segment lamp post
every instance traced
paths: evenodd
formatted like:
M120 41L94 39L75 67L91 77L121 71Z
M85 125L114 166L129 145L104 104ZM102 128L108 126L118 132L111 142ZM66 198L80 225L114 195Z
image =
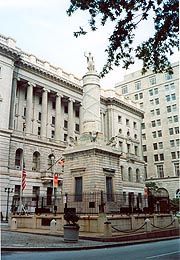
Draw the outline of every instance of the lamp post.
M5 192L7 192L7 201L6 214L6 221L8 221L8 217L9 205L9 194L13 192L15 190L12 188L7 187L6 189L5 187Z

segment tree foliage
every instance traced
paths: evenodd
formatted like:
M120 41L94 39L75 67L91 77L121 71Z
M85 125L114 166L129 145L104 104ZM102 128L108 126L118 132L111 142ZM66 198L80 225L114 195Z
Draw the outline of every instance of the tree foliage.
M179 30L178 27L179 23L178 0L98 0L70 0L70 5L66 13L70 16L77 10L88 11L90 15L90 19L88 22L91 30L94 31L98 29L96 26L100 19L101 26L105 26L109 20L114 24L114 30L108 40L109 40L107 47L105 50L107 57L106 63L103 67L101 74L102 77L110 71L114 66L121 66L126 69L135 62L135 57L143 61L142 73L145 73L149 69L156 73L160 73L165 71L172 74L172 70L167 55L172 55L174 52L174 48L178 48L179 44L178 39L178 34ZM154 28L154 35L147 40L141 42L138 46L134 47L135 32L141 22L147 20L151 13L153 14ZM74 33L75 37L86 34L87 33L81 25L80 30Z

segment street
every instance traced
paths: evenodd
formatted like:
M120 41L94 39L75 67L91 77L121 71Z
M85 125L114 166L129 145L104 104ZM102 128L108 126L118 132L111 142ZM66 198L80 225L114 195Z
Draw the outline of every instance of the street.
M2 252L2 260L33 260L37 259L50 260L96 260L101 258L103 260L162 260L180 260L180 239L173 239L169 240L157 242L147 243L135 245L118 247L99 249L88 250L68 251L58 251L32 252L16 252L11 252L6 251Z

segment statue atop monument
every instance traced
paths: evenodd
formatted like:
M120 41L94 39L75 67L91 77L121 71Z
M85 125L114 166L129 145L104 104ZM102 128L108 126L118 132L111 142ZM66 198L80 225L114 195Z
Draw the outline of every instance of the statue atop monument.
M90 71L94 71L95 70L95 66L93 57L91 53L89 51L88 55L85 51L84 55L87 59L87 66L88 64L87 69Z

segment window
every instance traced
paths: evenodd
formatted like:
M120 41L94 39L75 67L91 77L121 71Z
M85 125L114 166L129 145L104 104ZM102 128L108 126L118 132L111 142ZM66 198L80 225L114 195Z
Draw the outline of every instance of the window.
M141 89L141 82L139 81L137 82L135 82L135 90L137 90Z
M82 189L83 191L82 186L82 177L75 177L75 201L82 201Z
M121 175L123 181L124 179L124 167L123 166L119 167L121 168Z
M175 134L179 134L179 127L175 127Z
M75 131L78 132L79 132L79 124L75 124Z
M158 88L156 88L155 87L154 92L155 95L158 94Z
M121 91L122 89L122 94L124 94L128 93L128 89L127 86L126 86L122 87Z
M166 73L165 76L165 80L169 80L172 79L172 74Z
M156 97L155 102L156 105L159 104L159 98L157 98Z
M156 84L156 79L154 75L153 77L151 77L149 78L150 82L150 85L152 85Z
M175 146L175 141L174 140L170 140L170 146L173 147Z
M128 181L131 182L132 182L132 168L130 166L128 169Z
M163 165L157 165L157 173L159 178L164 178L164 174Z
M169 128L169 134L172 135L173 135L174 131L173 128Z
M149 95L152 96L153 94L153 89L149 90Z
M161 120L159 119L156 120L157 126L161 126Z
M163 142L159 142L158 145L159 145L159 149L163 149Z
M174 92L172 95L171 93L171 98L173 101L176 100L176 94Z
M38 115L38 120L41 121L41 112L39 112Z
M171 112L171 106L167 106L167 113Z
M23 116L26 117L26 106L24 109Z
M112 177L106 176L106 187L107 197L107 201L113 201L113 190Z
M127 199L126 192L123 192L123 202L126 203Z
M177 111L177 105L175 104L173 105L172 106L173 111Z
M145 140L146 140L146 134L142 134L142 139Z
M64 113L68 113L68 106L66 105L64 105Z
M138 94L135 94L134 97L135 100L138 100Z
M153 110L149 111L151 112L151 116L154 116L155 115L155 111Z
M129 126L129 119L126 119L126 126Z
M79 108L76 108L75 111L75 117L79 118Z
M24 94L24 99L27 100L27 89L25 89Z
M130 153L130 144L127 144L127 153Z
M171 155L172 159L176 159L176 153L175 152L171 152Z
M139 103L141 109L142 108L144 107L143 103Z
M170 88L171 90L175 89L175 84L173 83L170 84Z
M141 126L142 129L145 129L145 123L142 123Z
M122 118L119 114L118 117L118 123L122 123Z
M40 136L41 128L42 127L38 127L38 136Z
M154 105L154 100L152 100L154 99L150 100L150 104L153 105Z
M65 134L64 135L64 141L67 141L67 136L69 135Z
M20 196L21 189L21 185L15 185L15 188L14 195Z
M137 157L138 155L138 146L134 146L134 152Z
M153 138L156 138L157 137L156 132L155 130L153 133L152 131Z
M176 145L179 146L179 139L176 139Z
M143 156L144 161L147 162L147 156Z
M22 159L23 150L19 148L19 149L16 150L15 159L15 166L19 166L20 168L21 164L21 157Z
M158 130L157 133L158 133L158 137L162 137L162 130Z
M174 122L178 122L178 115L174 115L176 116L173 116L174 120Z
M32 192L33 196L37 197L38 196L40 195L40 187L38 186L33 186L33 188Z
M122 151L123 143L124 142L119 141L119 147L120 151Z
M164 159L164 154L160 154L160 160L163 161Z
M53 139L55 136L55 131L53 129L51 132L51 138Z
M142 99L143 97L143 93L139 93L139 98Z
M165 91L168 91L169 89L169 85L168 84L163 87L165 87Z
M159 154L155 154L154 156L154 160L157 161L159 160L158 155Z
M156 150L158 149L157 144L158 143L153 143L153 147L155 151Z
M169 102L170 100L170 95L166 95L166 101Z
M55 109L56 107L56 102L54 101L52 101L52 109Z
M160 108L156 109L156 115L160 115L160 109L158 109Z
M133 126L135 130L137 127L137 123L135 122L133 122Z
M147 151L147 149L146 145L141 146L143 147L143 151Z
M153 127L157 126L156 125L155 120L151 121L152 128Z
M172 123L173 122L172 117L171 115L169 118L168 116L168 123Z
M64 128L67 129L68 127L68 121L66 120L64 120Z
M136 182L140 183L138 182L140 182L140 174L139 169L136 169Z
M55 125L55 118L56 117L52 116L52 125Z
M33 153L33 157L32 168L33 171L39 171L40 169L40 156L39 151L38 153L37 151Z
M174 163L175 172L175 176L178 177L180 176L179 163Z

